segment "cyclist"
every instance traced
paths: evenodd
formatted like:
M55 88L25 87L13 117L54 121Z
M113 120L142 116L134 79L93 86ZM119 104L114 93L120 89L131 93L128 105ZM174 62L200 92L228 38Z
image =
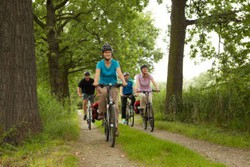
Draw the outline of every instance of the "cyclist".
M135 98L133 94L133 87L134 83L130 80L130 76L128 72L126 72L123 74L126 82L127 82L127 86L123 87L120 88L120 93L121 97L122 109L121 107L122 113L122 120L125 125L126 123L126 107L128 95L131 100L131 105L134 106ZM124 96L125 95L127 96Z
M84 71L84 75L85 77L79 82L77 90L78 96L82 98L83 100L83 107L84 115L83 119L86 120L87 116L86 113L87 115L87 108L88 98L90 97L91 104L92 103L94 103L94 96L95 90L95 86L93 86L94 79L90 77L90 72L86 71L85 73Z
M158 91L159 91L158 87L156 83L153 78L153 76L149 73L148 72L148 67L147 65L143 65L140 67L141 73L136 76L136 84L135 89L138 94L139 92L140 102L140 109L142 109L142 114L143 112L143 110L146 106L146 102L147 98L145 94L144 93L140 93L140 91L152 91L150 84L152 82L157 92ZM150 93L149 96L149 100L152 104L152 93Z
M121 80L123 85L126 86L127 84L121 71L120 67L119 62L114 59L113 58L112 47L107 43L103 45L102 49L102 53L103 59L97 63L96 67L96 71L93 85L96 86L99 84L117 84L117 74L119 75L118 76ZM104 86L103 88L99 87L97 89L99 93L99 112L102 112L100 113L99 114L98 119L102 119L103 113L106 113L106 100L108 93L107 94L107 90ZM119 114L118 107L118 92L119 92L118 88L112 87L112 97L116 105L116 116L117 116L116 120L118 121L118 114ZM117 134L116 133L117 137L119 134L118 129L116 130ZM117 128L118 126L118 122L117 123Z

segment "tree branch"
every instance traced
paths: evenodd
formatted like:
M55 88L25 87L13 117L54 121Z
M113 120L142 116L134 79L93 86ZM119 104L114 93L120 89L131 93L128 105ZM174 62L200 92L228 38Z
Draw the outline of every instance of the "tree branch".
M65 4L70 0L64 0L63 2L55 7L55 10L57 10L65 6Z
M60 53L62 53L68 50L69 48L69 46L65 46L64 48L60 50Z
M186 20L186 24L187 26L189 25L193 25L199 23L197 22L201 22L204 25L215 24L219 24L231 22L231 21L236 22L242 22L242 20L238 20L236 17L236 12L239 12L237 11L232 11L228 12L222 13L216 15L212 15L205 18L203 18L192 20Z
M87 67L85 67L75 70L67 72L70 74L74 73L87 69Z
M45 25L46 26L33 12L33 20L43 29L45 29Z

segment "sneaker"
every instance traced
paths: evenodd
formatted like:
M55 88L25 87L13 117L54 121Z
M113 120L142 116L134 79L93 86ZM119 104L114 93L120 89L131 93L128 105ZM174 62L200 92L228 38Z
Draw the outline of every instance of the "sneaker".
M122 119L122 123L124 124L128 124L127 123L126 119Z
M85 121L87 118L87 116L85 114L83 118Z

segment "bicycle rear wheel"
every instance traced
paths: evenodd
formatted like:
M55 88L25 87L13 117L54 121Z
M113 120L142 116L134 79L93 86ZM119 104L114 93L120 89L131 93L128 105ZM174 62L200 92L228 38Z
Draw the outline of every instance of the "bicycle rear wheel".
M115 106L113 105L111 105L109 109L110 117L109 126L109 130L110 134L109 132L110 142L110 146L113 147L115 146L116 132L117 128L116 121L116 115Z
M147 128L147 106L144 112L142 111L141 110L142 114L141 112L142 119L142 123L145 131Z
M128 112L128 117L127 124L131 126L132 128L134 124L134 111L132 106L130 104Z
M148 120L150 128L150 131L153 132L154 128L154 113L152 105L150 103L148 110Z

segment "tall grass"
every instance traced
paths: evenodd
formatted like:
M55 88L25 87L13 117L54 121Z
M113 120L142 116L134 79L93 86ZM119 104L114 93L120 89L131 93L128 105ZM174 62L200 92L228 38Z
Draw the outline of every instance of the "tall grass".
M69 141L76 140L79 135L78 116L73 112L69 112L70 108L69 106L65 105L64 106L53 97L49 93L49 91L43 88L39 87L38 92L39 111L43 124L43 132L26 140L22 146L2 145L0 148L0 165L7 166L72 166L77 166L78 160L76 156L70 153L70 148L67 143Z
M213 86L205 89L199 88L191 88L183 93L183 110L178 113L178 118L182 121L192 123L207 123L215 125L215 126L233 130L243 131L243 132L247 131L250 132L250 105L249 101L250 97L250 92L238 90L237 87L228 87L228 85L221 85L219 86Z
M164 90L157 94L154 94L153 102L153 106L156 113L156 118L162 119L175 120L187 123L200 124L211 124L218 127L231 130L235 130L243 132L250 132L250 105L249 101L250 97L250 92L249 87L235 84L230 84L226 83L224 84L216 85L204 88L200 87L197 88L191 87L188 89L183 91L181 110L174 114L170 114L166 116L163 112L164 112L165 96L166 91Z

